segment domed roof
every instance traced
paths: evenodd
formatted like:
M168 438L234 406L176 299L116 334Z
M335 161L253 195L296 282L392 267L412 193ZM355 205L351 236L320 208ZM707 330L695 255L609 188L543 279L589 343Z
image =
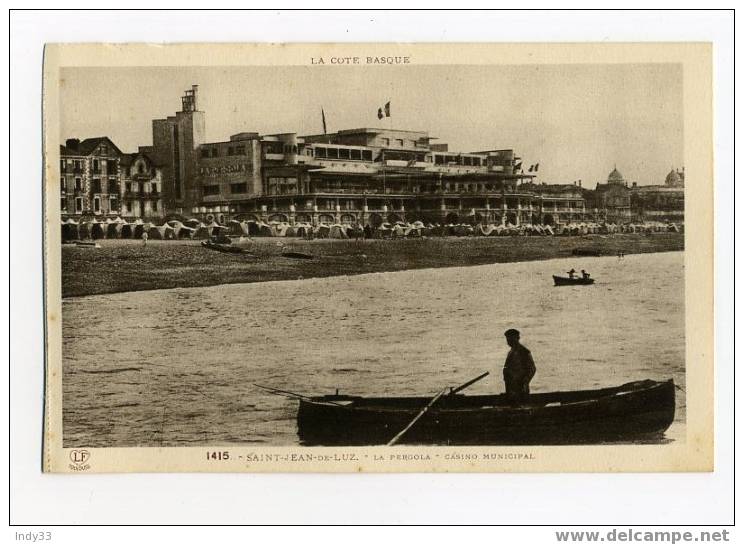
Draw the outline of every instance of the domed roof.
M608 183L624 183L625 181L623 175L616 169L618 168L614 168L612 172L609 174L608 179L607 178Z
M673 169L672 169L666 177L665 182L666 185L672 186L681 185L681 179L678 173Z

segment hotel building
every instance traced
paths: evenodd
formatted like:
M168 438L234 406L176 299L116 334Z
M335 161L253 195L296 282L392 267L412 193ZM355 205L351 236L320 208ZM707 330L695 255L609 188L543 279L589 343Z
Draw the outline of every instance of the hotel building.
M168 212L187 217L195 216L205 220L250 219L265 221L378 225L385 222L420 220L435 223L477 222L520 225L526 223L557 223L585 220L587 213L581 193L574 188L550 188L532 183L535 174L523 172L520 159L511 148L469 152L450 151L447 145L438 143L427 132L376 128L349 129L326 134L300 136L295 133L260 135L254 132L241 132L224 141L208 142L204 141L204 112L197 110L198 86L193 86L182 98L182 111L164 120L153 120L153 153L155 160L163 169L163 201Z

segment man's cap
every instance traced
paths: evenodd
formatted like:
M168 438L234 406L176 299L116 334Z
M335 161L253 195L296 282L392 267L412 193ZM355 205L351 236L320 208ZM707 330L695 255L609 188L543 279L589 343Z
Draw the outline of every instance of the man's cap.
M520 332L518 330L514 329L509 329L504 332L505 337L509 337L520 336Z

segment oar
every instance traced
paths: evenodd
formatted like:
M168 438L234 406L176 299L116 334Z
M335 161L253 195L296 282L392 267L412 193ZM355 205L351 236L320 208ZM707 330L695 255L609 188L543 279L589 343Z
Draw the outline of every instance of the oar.
M403 436L446 392L447 392L447 388L446 388L438 393L417 415L407 426L392 439L388 442L387 446L394 446ZM453 389L450 389L450 395L453 395L463 390L478 381L489 375L489 371Z
M473 379L450 391L450 395L456 394L475 383L481 380L490 374L490 372L486 372Z
M264 390L275 395L294 398L311 402L316 402L311 398L304 395L289 391L282 390L270 387L257 384L253 384L254 386ZM325 403L341 406L345 406L342 404L327 400L322 402Z
M392 439L387 443L387 446L391 446L395 445L412 426L427 412L429 408L435 404L439 399L443 395L447 392L447 387L441 391L429 402L427 406L422 409L412 421L400 432Z

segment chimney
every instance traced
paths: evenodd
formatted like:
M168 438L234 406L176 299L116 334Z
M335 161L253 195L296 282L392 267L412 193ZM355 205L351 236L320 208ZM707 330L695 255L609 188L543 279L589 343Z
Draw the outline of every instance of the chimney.
M198 110L197 103L198 86L199 85L196 84L192 85L193 103L193 111L197 111Z
M67 139L65 143L65 146L69 149L74 150L78 150L79 148L80 140L75 138L71 139Z
M578 186L581 187L582 187L582 182L581 178L578 182Z

